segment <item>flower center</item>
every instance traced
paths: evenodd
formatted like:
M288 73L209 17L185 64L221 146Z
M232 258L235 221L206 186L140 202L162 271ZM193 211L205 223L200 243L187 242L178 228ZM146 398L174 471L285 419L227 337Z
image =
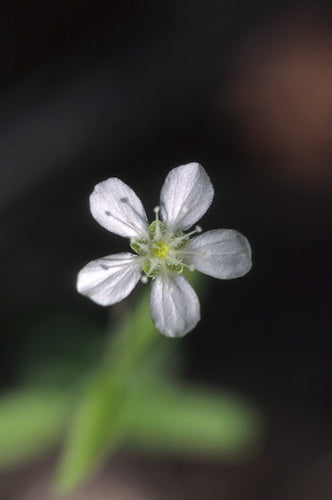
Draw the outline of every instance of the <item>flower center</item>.
M160 239L159 241L155 242L152 243L151 250L151 255L156 258L160 259L164 259L167 258L170 252L170 246Z
M155 207L156 218L149 226L148 234L141 238L135 238L131 240L130 245L133 250L142 258L142 269L147 277L153 278L158 275L160 271L182 273L184 267L193 267L184 262L184 250L187 245L191 235L201 231L200 227L196 226L195 230L186 234L181 231L172 231L164 222L159 220L159 207Z

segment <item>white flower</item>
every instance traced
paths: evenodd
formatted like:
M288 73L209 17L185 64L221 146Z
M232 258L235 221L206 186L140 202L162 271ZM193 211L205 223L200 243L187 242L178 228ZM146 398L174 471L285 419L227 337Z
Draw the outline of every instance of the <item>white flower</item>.
M242 276L251 269L251 251L249 243L245 237L237 231L225 229L216 229L190 238L193 234L202 232L199 226L189 233L184 232L193 226L204 214L212 202L214 191L210 180L203 167L196 163L191 163L172 169L167 176L161 190L160 207L155 207L155 220L149 225L143 205L133 190L118 178L111 178L97 185L90 197L90 207L93 217L105 228L114 233L130 239L130 246L136 253L119 253L89 262L79 273L77 281L77 290L100 305L107 306L115 304L129 295L140 279L145 282L152 278L152 286L149 306L152 319L157 329L168 337L180 337L192 330L200 319L200 304L195 291L182 274L184 268L195 269L210 276L221 279L230 279Z

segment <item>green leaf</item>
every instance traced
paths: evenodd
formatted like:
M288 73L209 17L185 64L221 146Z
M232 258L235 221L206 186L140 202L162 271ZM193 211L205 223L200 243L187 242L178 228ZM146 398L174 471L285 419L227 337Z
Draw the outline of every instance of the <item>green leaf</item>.
M155 385L151 387L137 387L136 393L131 398L132 411L128 412L131 431L128 442L130 446L148 451L152 450L165 453L179 454L183 456L224 456L238 458L253 452L260 442L263 431L262 421L252 407L242 399L230 394L212 392L202 388L180 388L163 385Z
M71 490L83 480L88 478L102 462L108 452L116 447L126 431L126 421L124 417L125 412L126 390L122 386L121 380L117 378L106 378L101 375L91 380L80 403L78 411L71 424L70 434L66 443L64 453L55 478L55 486L58 491L63 493Z
M1 396L0 401L0 469L11 467L23 462L31 457L38 456L55 444L58 441L69 413L70 401L68 397L64 392L56 391L14 391Z

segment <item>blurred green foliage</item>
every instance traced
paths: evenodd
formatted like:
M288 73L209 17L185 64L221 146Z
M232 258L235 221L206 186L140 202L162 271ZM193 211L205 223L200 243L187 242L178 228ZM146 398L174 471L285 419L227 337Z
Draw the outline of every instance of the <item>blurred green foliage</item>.
M204 457L211 458L217 456L234 459L244 458L248 454L252 454L261 431L261 422L251 406L242 399L231 394L215 392L202 387L189 387L160 384L152 384L138 390L131 400L132 410L127 412L130 422L129 446L137 448L141 451L156 451L160 450L164 453L189 457Z
M61 441L63 450L53 484L59 492L67 492L78 486L92 475L110 453L122 445L145 453L152 452L194 457L230 457L239 459L253 452L259 442L262 431L262 421L249 404L231 394L215 392L202 387L182 386L176 377L182 365L179 349L182 339L167 339L154 329L148 310L148 292L144 291L136 306L124 309L123 319L110 325L111 336L105 335L95 325L77 317L60 315L56 321L47 322L30 336L35 340L27 351L21 374L21 389L13 390L0 398L0 469L12 467L46 451ZM204 289L204 285L197 283L197 276L194 272L195 286Z
M42 453L58 442L60 434L63 430L68 419L69 398L63 391L44 391L32 389L23 391L13 391L4 395L0 399L0 468L3 469L19 464Z

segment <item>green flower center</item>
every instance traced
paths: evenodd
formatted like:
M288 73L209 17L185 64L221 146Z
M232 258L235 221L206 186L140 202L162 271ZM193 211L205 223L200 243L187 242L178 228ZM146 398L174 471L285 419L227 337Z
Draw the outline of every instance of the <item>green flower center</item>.
M167 258L170 252L170 246L160 239L158 242L152 243L151 250L151 255L159 259L163 259Z
M201 231L198 225L195 230L188 234L186 234L181 231L172 232L166 227L165 223L158 218L159 208L155 208L156 218L150 225L146 237L132 239L130 243L131 248L142 258L142 269L147 277L154 277L158 275L161 270L174 272L179 274L183 272L183 267L189 267L183 260L185 254L184 250L188 243L190 235Z

